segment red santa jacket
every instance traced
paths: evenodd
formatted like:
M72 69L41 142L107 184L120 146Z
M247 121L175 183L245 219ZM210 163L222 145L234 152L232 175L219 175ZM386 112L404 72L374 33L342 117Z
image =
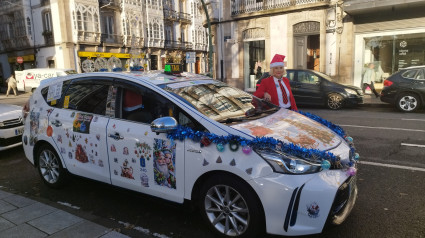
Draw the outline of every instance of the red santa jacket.
M260 85L254 94L254 96L261 98L265 97L263 96L266 91L271 97L271 102L276 105L279 106L278 96L277 92L277 88L272 75L269 77L262 80ZM289 96L291 105L290 109L297 111L298 111L290 86L289 80L285 77L282 78L282 79L285 85L288 90L290 95Z

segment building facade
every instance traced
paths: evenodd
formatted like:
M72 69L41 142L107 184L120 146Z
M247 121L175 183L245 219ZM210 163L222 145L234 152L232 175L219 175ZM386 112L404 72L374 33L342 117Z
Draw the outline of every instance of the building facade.
M163 69L165 63L182 63L189 72L204 73L208 68L208 41L207 31L202 25L202 17L199 11L200 0L12 0L0 2L0 76L7 77L15 70L50 67L55 68L70 68L82 73L86 70L98 70L100 65L112 57L118 58L123 68L129 68L134 61L138 61L148 70ZM186 52L191 52L197 58L187 65Z
M245 90L253 90L255 83L262 73L269 71L269 62L275 53L286 55L285 62L286 68L297 68L312 69L328 74L338 82L353 85L360 86L363 71L366 64L372 62L380 66L375 68L378 82L383 80L401 67L421 64L425 64L424 59L424 0L264 0L231 0L227 1L211 0L205 0L211 18L214 52L214 75L218 78Z

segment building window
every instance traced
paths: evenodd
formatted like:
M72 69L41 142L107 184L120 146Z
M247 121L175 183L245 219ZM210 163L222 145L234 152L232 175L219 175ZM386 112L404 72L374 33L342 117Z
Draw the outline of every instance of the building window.
M81 9L76 12L76 14L77 22L76 22L78 30L80 31L93 32L99 32L98 17L99 16L95 13L93 14L86 10L81 10Z
M113 35L115 31L114 30L114 17L112 16L103 16L103 26L102 33L109 35Z
M49 12L45 12L43 15L44 26L44 30L47 31L51 32L52 30L51 15L51 13Z
M32 35L31 21L29 17L27 17L27 24L28 34L31 35Z
M159 25L156 23L154 23L153 26L153 38L157 39L161 38L159 36Z

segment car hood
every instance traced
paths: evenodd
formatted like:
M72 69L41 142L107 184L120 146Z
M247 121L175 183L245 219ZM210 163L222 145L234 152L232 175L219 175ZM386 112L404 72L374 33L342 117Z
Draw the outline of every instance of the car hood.
M347 88L355 90L361 90L361 88L356 86L345 84L338 84L346 88Z
M338 146L341 142L341 137L325 126L303 115L296 112L284 109L282 109L277 112L269 116L257 120L239 124L232 126L235 129L256 137L272 137L282 141L285 143L292 143L305 148L323 150L329 150Z
M16 119L22 116L22 107L20 106L5 104L0 104L0 121L4 121L9 120Z

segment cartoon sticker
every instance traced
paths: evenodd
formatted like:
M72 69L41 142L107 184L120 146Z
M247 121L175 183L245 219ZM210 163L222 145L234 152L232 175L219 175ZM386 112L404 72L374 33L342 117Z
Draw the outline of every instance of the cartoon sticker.
M176 189L175 165L175 150L176 146L175 142L170 142L165 140L159 139L155 139L154 146L154 176L155 184L162 186L165 186L171 188Z
M64 102L63 106L64 108L68 108L69 106L69 100L70 96L69 95L64 97Z
M82 133L89 134L90 130L90 124L92 120L93 116L94 115L82 113L77 113L74 120L73 125L73 131L76 132Z
M314 202L309 205L307 205L307 208L308 216L312 218L317 218L319 215L320 209L317 203L315 202Z
M75 157L75 159L83 163L87 163L88 162L88 158L86 153L82 145L80 144L78 144L76 148Z
M130 179L134 179L133 174L133 170L132 166L128 166L128 162L129 163L127 159L125 159L124 163L123 161L123 166L121 166L121 177L129 178Z

